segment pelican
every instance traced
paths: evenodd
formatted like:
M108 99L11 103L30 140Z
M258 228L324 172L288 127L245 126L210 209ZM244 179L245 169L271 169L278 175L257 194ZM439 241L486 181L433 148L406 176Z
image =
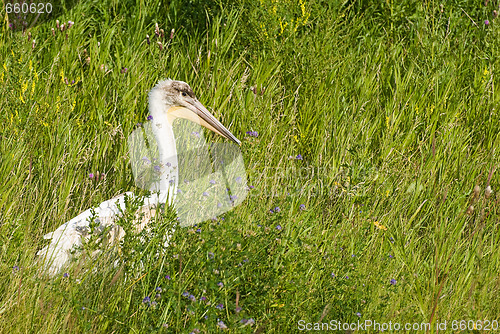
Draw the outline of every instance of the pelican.
M160 178L150 186L152 194L144 199L144 205L138 210L143 215L137 215L138 219L136 229L140 231L148 224L159 204L173 205L177 193L178 183L178 160L176 144L173 129L173 122L177 119L186 119L196 123L217 134L241 146L241 142L224 126L199 102L190 86L185 82L168 79L159 82L149 93L149 108L151 119L152 132L158 148ZM75 250L83 244L88 233L90 220L94 218L101 230L109 228L108 242L115 243L122 239L125 233L123 229L116 224L116 220L125 209L125 196L135 197L132 192L126 192L102 203L97 207L84 211L52 232L45 235L43 239L50 239L50 244L40 250L37 254L43 262L44 270L49 276L54 276L67 266L75 254Z

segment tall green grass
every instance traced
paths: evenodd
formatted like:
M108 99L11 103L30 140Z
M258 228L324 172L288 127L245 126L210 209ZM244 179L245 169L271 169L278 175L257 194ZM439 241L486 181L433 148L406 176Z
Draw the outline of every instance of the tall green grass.
M0 38L0 160L0 332L63 332L217 332L223 323L230 332L284 333L298 331L298 322L363 321L414 323L430 322L434 333L436 321L469 320L494 320L500 311L497 300L500 283L498 175L495 171L499 164L498 27L492 13L498 3L472 5L466 2L412 4L389 2L373 5L363 1L344 3L242 1L227 7L209 2L149 1L75 2L60 13L25 32L9 30L4 20ZM125 137L148 116L147 93L160 79L168 77L188 82L204 105L243 142L241 146L251 189L244 203L215 221L176 231L170 246L160 256L154 242L144 244L138 236L131 236L117 255L129 260L115 268L105 259L82 261L54 279L42 278L34 261L36 252L48 243L41 237L84 210L125 191L142 192L134 186ZM76 22L69 30L52 34L56 19ZM155 221L159 231L175 219L169 214ZM166 34L155 38L155 22ZM257 138L245 132L258 131ZM488 184L494 193L484 193ZM99 178L88 178L99 171Z

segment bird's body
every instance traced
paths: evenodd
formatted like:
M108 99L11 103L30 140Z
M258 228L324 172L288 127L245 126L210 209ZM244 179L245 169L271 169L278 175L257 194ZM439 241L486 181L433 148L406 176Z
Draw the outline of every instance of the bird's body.
M178 183L178 162L176 144L172 127L174 119L183 118L195 122L239 144L238 139L218 121L207 110L196 98L189 85L181 81L168 80L160 81L151 91L149 95L149 108L152 119L152 131L158 147L159 157L159 180L151 185L150 189L153 194L143 199L143 205L136 216L136 230L140 231L145 227L155 212L157 206L162 203L173 205L177 191ZM104 202L95 208L84 211L52 232L45 235L44 239L51 239L50 243L36 254L43 260L45 272L52 276L56 274L69 263L74 254L74 250L82 245L89 236L91 218L98 224L99 230L108 231L107 238L108 242L116 243L124 237L124 230L116 224L117 217L126 209L126 196L134 198L134 193L128 192Z

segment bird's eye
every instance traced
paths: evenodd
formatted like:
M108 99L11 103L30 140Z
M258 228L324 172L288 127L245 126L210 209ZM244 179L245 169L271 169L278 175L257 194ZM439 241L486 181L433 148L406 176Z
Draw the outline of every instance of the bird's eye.
M185 97L187 96L186 92L182 92L182 96Z

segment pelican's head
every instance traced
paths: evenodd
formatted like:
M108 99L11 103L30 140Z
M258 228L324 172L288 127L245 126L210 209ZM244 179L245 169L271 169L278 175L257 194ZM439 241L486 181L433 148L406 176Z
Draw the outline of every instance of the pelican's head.
M150 110L154 119L156 115L153 114L160 112L166 114L167 118L170 122L177 118L182 118L190 120L197 123L214 132L240 145L242 143L226 128L199 102L190 86L186 83L182 81L177 81L169 79L160 82L150 91L149 98Z

